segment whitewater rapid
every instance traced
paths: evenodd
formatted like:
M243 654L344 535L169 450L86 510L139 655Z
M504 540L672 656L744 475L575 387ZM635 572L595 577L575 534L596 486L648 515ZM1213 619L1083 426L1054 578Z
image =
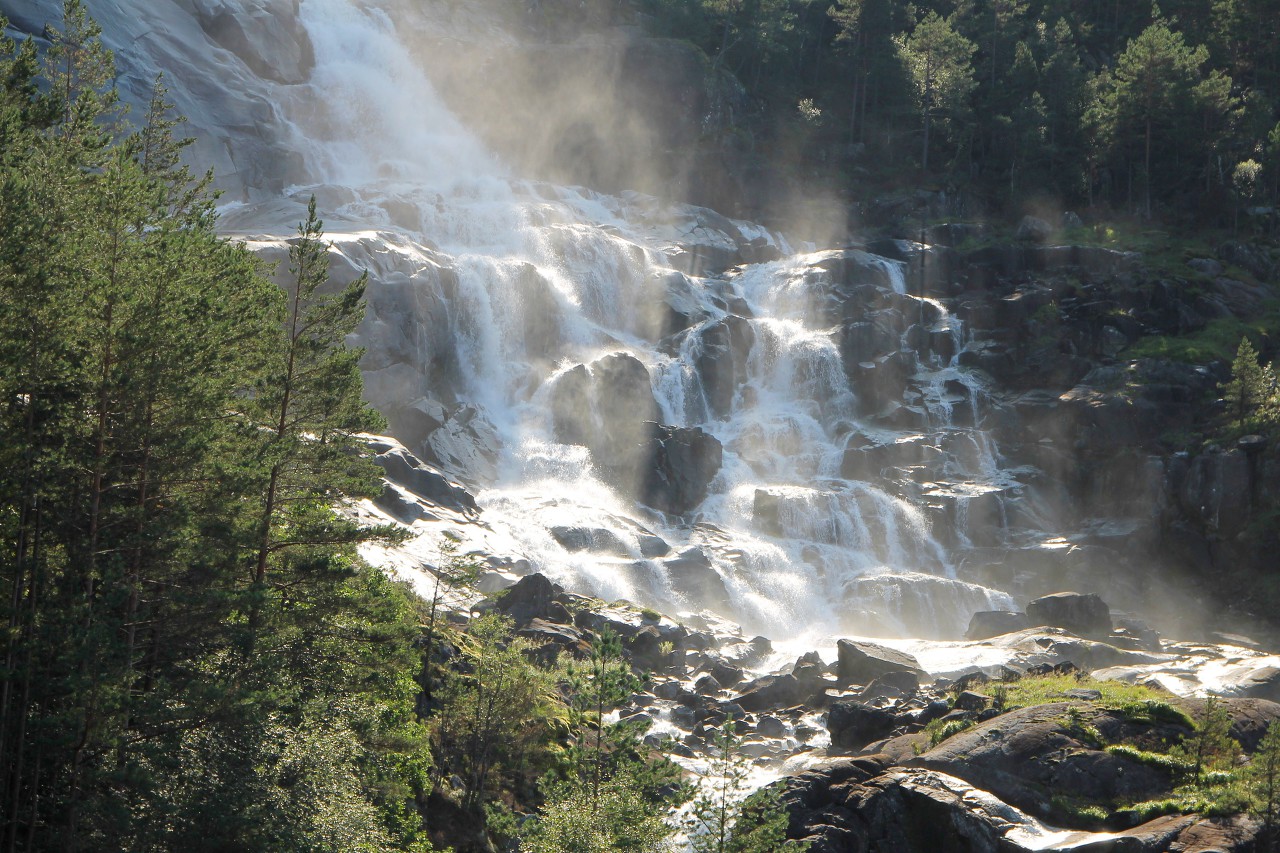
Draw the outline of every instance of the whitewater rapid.
M836 336L820 309L832 286L781 236L749 223L716 220L711 228L694 213L634 194L615 196L524 181L511 174L451 113L430 83L430 56L409 51L391 11L347 0L302 0L300 16L314 48L315 65L307 84L280 88L283 113L308 177L285 193L299 199L314 191L328 207L328 235L353 266L387 267L389 252L412 294L416 326L396 356L415 365L373 364L396 318L379 316L361 331L374 403L468 409L466 426L435 431L432 448L474 492L485 524L455 531L473 549L507 556L575 591L692 614L710 603L694 599L666 562L694 547L701 550L725 589L728 615L749 630L779 637L795 633L921 633L957 636L974 610L1015 608L1007 593L955 581L953 561L920 506L872 481L846 480L839 471L850 433L886 434L858 418L857 392L846 375ZM700 427L720 441L725 455L705 501L684 519L644 511L604 476L585 448L557 441L550 408L555 387L570 368L617 352L635 357L647 370L661 421L675 427ZM701 331L731 315L743 316L755 339L728 411L715 411L696 365L703 345ZM676 260L691 238L732 247L735 241L768 245L783 257L708 279L678 272ZM924 363L937 387L929 412L937 430L954 430L942 384L965 377L954 363ZM550 530L565 527L607 531L620 546L607 553L568 550ZM674 343L659 336L674 280L696 322ZM894 294L907 291L901 263L867 256ZM988 438L977 437L983 471L955 472L997 479L1000 464ZM772 534L762 533L755 504L764 492L779 508ZM423 562L432 563L442 528L426 524L417 545ZM672 546L669 556L645 558L640 538L654 533ZM380 310L377 272L369 296L372 314ZM874 627L858 621L868 613L879 614ZM245 213L228 210L232 229ZM960 322L946 317L959 339Z

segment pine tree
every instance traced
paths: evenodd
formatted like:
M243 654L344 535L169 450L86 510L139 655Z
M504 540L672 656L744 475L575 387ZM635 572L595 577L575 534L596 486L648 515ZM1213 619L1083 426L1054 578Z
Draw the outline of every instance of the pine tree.
M697 853L775 853L783 849L804 853L809 845L786 841L788 815L778 798L777 788L766 788L748 796L749 762L742 752L742 738L737 734L735 722L730 717L709 742L712 759L707 776L703 779L700 793L695 797L686 827L692 849Z
M365 528L335 514L331 506L341 495L373 497L379 482L376 469L356 435L378 429L380 418L361 400L360 351L344 345L362 317L365 275L335 294L322 290L328 281L328 248L312 197L307 216L289 250L291 276L286 289L282 345L269 355L270 361L256 384L254 429L261 432L257 463L262 474L262 504L254 519L247 648L250 659L269 611L281 614L279 604L306 591L308 582L343 567L329 559L334 549L394 535L391 527Z
M1271 367L1261 365L1250 340L1246 337L1241 340L1232 367L1232 378L1222 386L1223 399L1226 403L1229 417L1236 429L1243 432L1260 425L1259 416L1269 413L1276 393L1276 379Z
M1249 776L1253 786L1255 804L1253 810L1263 823L1260 841L1262 852L1271 853L1276 849L1280 827L1280 725L1268 724L1267 730L1251 760L1249 768Z
M922 124L922 148L921 169L928 171L932 127L936 117L953 130L968 112L968 99L975 86L971 61L976 46L954 30L948 22L933 11L929 11L908 38L902 42L902 51L915 83Z
M1101 91L1097 107L1103 134L1114 152L1132 169L1135 158L1141 166L1142 190L1142 210L1147 217L1152 216L1152 190L1158 178L1171 181L1179 159L1206 162L1220 124L1236 109L1229 78L1216 70L1204 75L1201 70L1210 56L1205 46L1191 47L1158 11L1152 24L1130 43L1117 59L1114 71Z

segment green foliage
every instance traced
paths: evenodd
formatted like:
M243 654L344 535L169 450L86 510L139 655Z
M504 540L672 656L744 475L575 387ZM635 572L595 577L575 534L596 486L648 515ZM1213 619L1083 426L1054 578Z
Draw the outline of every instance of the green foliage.
M159 81L139 130L126 131L112 86L111 59L80 2L68 0L47 52L0 39L0 534L4 642L0 664L0 795L6 849L418 849L423 841L415 804L429 786L424 734L414 713L416 613L404 591L358 561L353 545L384 532L359 528L334 511L344 499L372 493L378 479L351 432L373 423L359 403L359 374L342 338L361 316L358 295L330 300L303 286L294 313L245 248L218 238L208 178L197 180L178 162L182 147ZM324 250L314 216L297 243L318 286ZM286 363L294 365L291 404L275 408ZM307 331L286 336L289 316L309 318ZM277 499L263 502L274 479Z
M1280 727L1273 723L1268 725L1267 731L1259 745L1246 772L1253 789L1254 799L1250 810L1263 821L1262 840L1265 849L1274 849L1280 830Z
M768 853L782 849L804 851L808 846L786 841L787 814L779 799L778 788L765 788L748 797L749 760L741 753L741 741L730 718L709 742L712 760L693 803L685 826L691 849L698 853Z
M529 787L553 763L553 742L567 732L566 708L555 697L554 675L530 662L528 641L512 636L510 619L492 613L472 620L461 643L466 669L452 674L439 692L440 707L432 719L432 736L439 778L455 774L462 782L462 805L477 814L483 814L484 807L499 792Z
M1145 699L1139 701L1122 704L1118 709L1126 722L1141 724L1171 724L1184 726L1189 729L1194 728L1194 722L1188 714L1180 708L1158 699Z
M924 730L929 736L931 746L935 746L954 735L973 727L976 723L971 719L962 719L946 721L939 719L929 722Z
M1120 708L1131 704L1149 701L1162 702L1166 700L1166 695L1152 689L1116 680L1098 680L1086 676L1050 674L1049 675L1024 677L1007 684L1007 709L1035 706L1072 700L1065 693L1070 690L1087 689L1100 691L1101 697L1093 702L1101 708Z
M766 179L797 178L806 188L855 200L913 185L958 191L1014 218L1048 201L1062 209L1080 208L1226 227L1275 227L1276 216L1255 225L1241 222L1241 211L1280 202L1280 61L1275 57L1275 11L1262 0L1165 3L1167 17L1150 4L1077 4L1020 0L834 0L641 0L635 20L656 34L689 40L707 56L709 91L719 90L731 72L747 91L749 109L718 111L731 117L704 128L703 154L743 146Z
M1231 735L1232 720L1226 709L1216 697L1210 696L1206 701L1206 706L1192 733L1184 737L1181 742L1170 749L1169 755L1189 765L1192 782L1200 782L1208 771L1231 770L1240 752L1240 746Z
M1275 375L1270 365L1261 365L1256 352L1247 337L1242 337L1232 364L1231 378L1221 389L1231 425L1237 433L1256 431L1263 432L1273 432L1280 423L1280 392Z
M554 790L536 821L529 822L526 834L526 847L532 853L608 853L612 851L632 851L636 853L665 850L672 829L663 819L648 793L635 781L624 775L618 775L604 781L597 791L579 784L565 785Z
M1169 773L1174 778L1179 778L1194 773L1195 767L1194 763L1183 758L1169 754L1144 750L1124 744L1114 744L1106 747L1106 751L1110 754Z
M949 23L931 10L901 44L903 58L914 82L922 119L922 168L927 170L929 166L930 132L935 118L954 138L956 126L967 116L969 108L968 98L976 84L973 78L971 59L977 47L953 29Z
M1232 361L1242 337L1268 337L1280 331L1280 316L1276 315L1275 306L1268 306L1267 313L1257 320L1247 323L1232 317L1212 319L1201 331L1179 336L1145 336L1125 350L1123 355L1128 358L1160 358L1192 364L1205 364L1215 361Z
M1103 824L1111 815L1108 809L1098 804L1082 802L1075 798L1063 795L1056 795L1051 798L1051 805L1053 814L1066 825L1094 827Z

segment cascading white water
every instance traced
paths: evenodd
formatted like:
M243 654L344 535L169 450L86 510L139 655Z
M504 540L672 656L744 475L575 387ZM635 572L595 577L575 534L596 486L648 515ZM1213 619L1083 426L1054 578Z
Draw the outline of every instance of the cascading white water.
M389 13L351 0L303 0L300 13L315 49L315 69L308 84L279 89L312 185L296 189L332 202L328 235L354 265L379 268L369 294L371 319L363 330L369 393L380 406L414 407L446 421L423 444L474 487L486 527L461 532L489 551L523 559L570 589L689 610L717 606L755 632L796 635L798 626L820 635L906 631L937 636L961 632L973 609L1013 608L1005 593L950 581L952 564L919 503L872 483L840 476L847 437L853 430L888 435L859 421L857 396L826 312L832 282L804 255L747 267L723 278L705 279L672 271L672 257L689 235L730 247L761 238L785 250L783 239L743 222L704 228L694 213L636 196L611 197L580 189L534 185L513 178L451 114L429 84L430 58L408 52ZM723 443L723 463L704 502L683 522L639 509L584 446L558 442L552 411L556 389L576 366L619 351L637 358L649 373L657 412L649 415L675 427L701 427ZM731 321L752 340L727 404L717 401L698 366L710 327ZM952 430L956 382L968 389L970 405L982 391L952 360L927 365L919 383L931 418L939 430ZM866 255L871 284L907 299L902 263ZM954 474L996 478L999 464L989 441L972 432L975 450ZM687 577L693 547L724 592L721 602L699 600ZM594 530L607 546L574 551L557 530ZM673 306L689 319L686 331L665 339L664 319ZM942 305L932 307L959 351L963 333ZM643 541L656 533L671 545L670 555L646 557ZM598 420L606 413L584 410L579 417Z

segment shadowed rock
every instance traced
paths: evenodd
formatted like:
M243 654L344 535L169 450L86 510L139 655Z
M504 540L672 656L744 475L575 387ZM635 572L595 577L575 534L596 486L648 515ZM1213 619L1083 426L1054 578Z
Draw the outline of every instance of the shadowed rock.
M1109 607L1095 594L1083 594L1072 592L1061 592L1042 597L1028 603L1026 610L1027 617L1032 625L1042 625L1062 628L1084 637L1106 637L1113 630Z

